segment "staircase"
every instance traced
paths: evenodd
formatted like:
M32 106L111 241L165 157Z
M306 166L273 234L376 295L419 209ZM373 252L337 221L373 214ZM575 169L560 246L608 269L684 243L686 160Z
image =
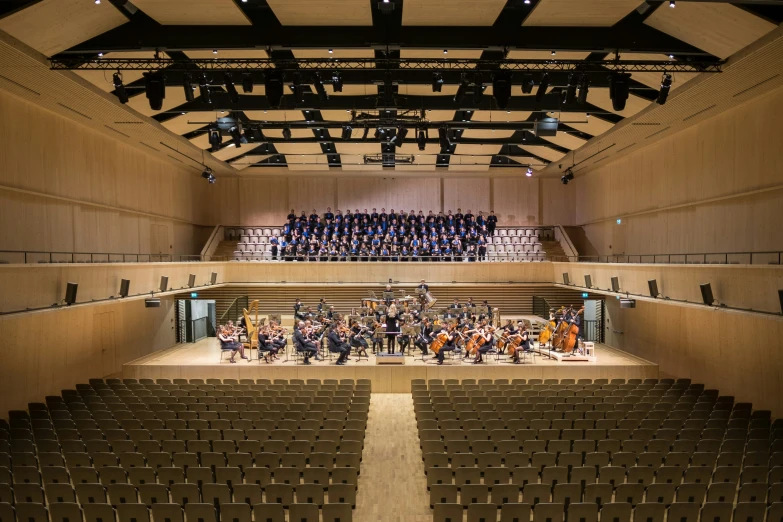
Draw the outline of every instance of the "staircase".
M222 240L218 245L214 252L213 257L217 259L225 259L229 260L233 259L234 251L238 249L238 240Z
M566 255L559 241L542 241L542 245L546 255L546 260L553 260L553 257L560 258L555 260L562 260Z

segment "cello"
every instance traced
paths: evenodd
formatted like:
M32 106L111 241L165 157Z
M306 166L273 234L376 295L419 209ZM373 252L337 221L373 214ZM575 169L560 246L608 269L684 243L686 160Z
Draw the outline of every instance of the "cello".
M445 331L441 331L435 338L430 345L430 349L433 353L437 355L443 346L447 343L450 336L451 331L456 325L456 323L449 327L449 330Z
M546 324L545 328L539 335L538 340L541 346L544 346L547 342L551 340L556 326L554 319L555 316L563 311L563 306L558 311L553 314L550 311L550 319Z
M579 327L573 322L568 325L567 333L564 339L563 348L564 353L572 353L576 344L579 331ZM584 313L584 306L577 312L576 316Z

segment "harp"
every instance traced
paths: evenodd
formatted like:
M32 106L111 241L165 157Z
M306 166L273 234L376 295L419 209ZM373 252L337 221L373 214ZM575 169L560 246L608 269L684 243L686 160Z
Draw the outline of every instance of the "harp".
M243 344L250 349L258 347L258 330L261 325L262 327L266 319L262 318L259 321L259 304L258 300L253 300L250 304L248 309L243 309L243 316L244 316L247 333L247 341Z

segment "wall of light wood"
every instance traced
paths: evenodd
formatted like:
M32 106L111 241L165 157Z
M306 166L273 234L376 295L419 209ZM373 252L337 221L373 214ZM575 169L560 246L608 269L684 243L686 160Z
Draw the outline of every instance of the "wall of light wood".
M540 203L542 218L542 224L547 225L571 225L575 223L576 217L576 191L574 181L564 186L559 179L546 178L540 180L541 187L540 192Z
M175 344L174 299L162 300L161 308L145 308L143 298L108 304L82 306L65 309L0 317L0 357L4 363L0 367L0 414L3 418L10 409L26 409L29 402L42 402L46 395L60 395L62 389L72 389L78 383L86 383L90 379L121 372L123 363Z
M752 401L754 409L771 409L773 418L783 416L783 363L780 357L780 340L783 336L783 318L724 311L710 308L638 301L636 309L620 309L618 300L607 299L607 319L606 340L608 344L658 364L661 373L681 378L688 378L720 391L721 395L734 395L737 401Z
M154 247L165 248L164 253L188 254L200 252L208 223L205 205L210 187L195 169L180 168L152 157L135 148L0 91L0 195L0 249L80 252L151 253Z
M576 187L576 223L584 226L588 238L601 254L691 253L783 250L783 227L779 226L780 210L783 206L783 149L779 144L783 135L783 121L778 117L783 111L783 88L714 117L579 177L571 183ZM622 219L622 225L616 225L617 218Z
M303 209L309 215L313 208L322 213L330 206L332 210L381 209L401 211L419 210L435 212L462 209L464 213L469 209L474 212L495 210L502 225L532 225L547 224L541 220L540 181L523 177L480 178L458 177L451 178L369 177L301 176L271 177L243 177L239 179L221 180L214 195L210 195L210 222L228 225L281 225L292 208L299 214Z

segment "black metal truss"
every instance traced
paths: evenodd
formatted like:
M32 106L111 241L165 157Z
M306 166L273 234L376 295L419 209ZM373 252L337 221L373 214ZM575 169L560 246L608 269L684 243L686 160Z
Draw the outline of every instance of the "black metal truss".
M542 60L433 59L326 59L209 59L175 60L167 58L153 59L113 59L107 57L89 60L67 57L53 58L49 61L53 70L97 70L116 71L128 70L156 71L160 70L189 72L204 71L245 71L270 70L291 76L294 72L303 71L340 72L344 71L367 70L375 73L375 79L366 83L382 83L387 70L395 70L394 81L398 71L413 70L424 70L434 72L494 72L498 70L525 72L569 71L584 73L604 73L608 71L631 72L690 73L719 73L724 62L708 60L558 60L555 55L552 59Z

